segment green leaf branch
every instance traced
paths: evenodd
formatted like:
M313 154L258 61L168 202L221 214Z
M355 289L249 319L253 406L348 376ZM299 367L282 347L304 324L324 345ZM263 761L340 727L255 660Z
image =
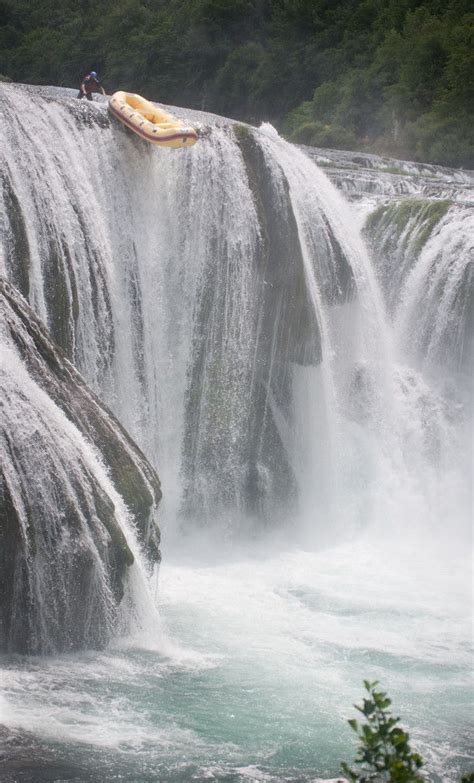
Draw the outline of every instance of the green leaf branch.
M362 705L354 705L366 720L361 722L351 718L348 723L359 738L359 745L353 767L345 763L341 764L343 772L352 783L367 783L373 780L388 783L422 783L426 780L419 771L424 763L419 754L412 752L409 742L409 735L399 725L399 718L392 715L390 711L391 701L384 692L377 690L378 683L365 680L364 684L367 694Z

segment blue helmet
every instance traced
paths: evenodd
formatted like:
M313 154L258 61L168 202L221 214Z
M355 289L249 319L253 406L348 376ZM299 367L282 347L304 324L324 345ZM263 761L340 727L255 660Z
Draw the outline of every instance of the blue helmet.
M90 73L90 77L91 76L95 78L97 78L97 73L95 71L91 71Z

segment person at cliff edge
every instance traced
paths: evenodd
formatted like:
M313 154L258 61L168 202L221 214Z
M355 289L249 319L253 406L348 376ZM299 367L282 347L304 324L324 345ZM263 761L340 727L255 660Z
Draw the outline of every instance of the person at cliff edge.
M81 99L85 96L90 102L92 99L92 93L97 92L101 92L102 95L106 95L105 91L101 85L96 72L91 70L82 80L79 92L77 98Z

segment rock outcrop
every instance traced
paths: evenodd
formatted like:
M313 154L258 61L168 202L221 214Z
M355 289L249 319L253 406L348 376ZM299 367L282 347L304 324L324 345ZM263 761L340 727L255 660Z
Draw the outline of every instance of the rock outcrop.
M2 463L0 482L0 651L43 653L104 645L116 631L127 572L138 555L141 565L159 562L159 533L155 511L161 497L160 482L151 466L120 424L91 391L20 294L7 282L0 278L0 339L3 357L0 378L2 402L0 440Z

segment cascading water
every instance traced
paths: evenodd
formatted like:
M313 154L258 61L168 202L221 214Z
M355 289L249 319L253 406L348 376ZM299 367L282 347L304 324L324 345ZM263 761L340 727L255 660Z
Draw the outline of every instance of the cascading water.
M0 452L1 456L0 491L2 518L0 533L1 580L0 645L1 652L48 653L105 645L115 634L136 628L138 616L146 608L142 628L157 619L145 577L159 558L159 534L155 521L155 509L160 497L159 479L116 420L106 411L65 358L26 303L8 283L0 279L0 329L2 348L0 383L2 395Z
M177 152L152 149L108 119L103 104L86 106L61 92L2 85L2 210L0 244L3 273L20 289L95 392L108 404L160 473L163 486L164 557L157 599L163 626L97 653L32 661L5 659L3 721L15 734L6 751L18 764L32 747L48 768L58 756L75 779L109 781L118 773L126 780L312 780L316 774L338 774L338 760L350 754L345 723L364 677L383 680L437 779L451 781L470 764L471 752L465 704L469 662L466 616L468 610L469 462L470 288L469 207L440 204L424 211L411 204L397 220L395 203L374 207L383 190L383 176L355 211L304 153L285 143L268 127L257 131L202 114L191 118L205 125L194 149ZM372 210L366 229L373 250L370 257L357 227ZM413 192L417 174L411 169L409 190L396 186L389 193ZM456 394L447 388L455 376Z

